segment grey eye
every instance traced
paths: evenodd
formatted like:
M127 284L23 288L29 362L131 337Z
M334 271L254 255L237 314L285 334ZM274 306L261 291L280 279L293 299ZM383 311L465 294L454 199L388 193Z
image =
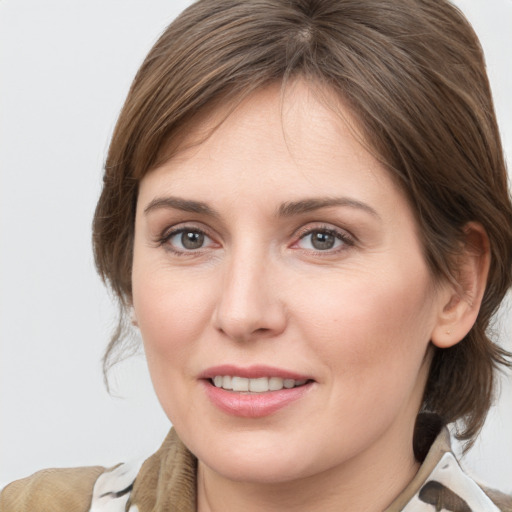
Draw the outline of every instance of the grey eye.
M326 229L313 229L302 236L298 243L299 248L321 252L329 251L340 248L344 245L350 245L350 242L344 234L334 231Z
M189 250L193 250L201 248L204 244L205 236L203 233L192 231L186 231L181 233L181 244L184 248Z
M311 239L311 245L317 250L326 250L331 249L335 246L336 238L333 234L325 232L320 232L316 231L318 232L314 232L310 235Z
M203 232L197 229L183 228L184 229L179 229L170 234L166 238L166 243L176 251L181 252L193 251L209 247L213 245L213 240Z

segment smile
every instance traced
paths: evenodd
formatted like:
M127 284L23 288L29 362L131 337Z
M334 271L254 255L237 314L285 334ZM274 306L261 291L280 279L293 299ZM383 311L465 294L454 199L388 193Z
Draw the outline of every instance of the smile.
M205 394L211 404L224 413L243 418L259 418L268 416L288 407L293 403L305 399L317 386L316 380L310 375L264 365L254 365L247 367L242 367L228 364L208 368L198 376Z
M225 375L217 375L211 380L215 387L230 391L239 392L265 393L271 391L279 391L283 389L290 389L306 385L307 379L297 380L288 378L274 377L247 378L245 377Z

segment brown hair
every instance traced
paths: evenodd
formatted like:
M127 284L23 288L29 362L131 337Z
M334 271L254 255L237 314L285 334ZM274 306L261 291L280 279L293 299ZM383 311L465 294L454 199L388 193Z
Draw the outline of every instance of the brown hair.
M491 265L484 299L475 325L463 341L449 349L435 349L422 409L436 413L445 423L462 420L459 437L470 441L480 430L493 397L496 369L509 364L507 352L488 338L489 322L512 282L512 207L507 184L506 169L481 47L474 32L460 11L444 0L200 0L183 12L163 33L137 73L115 128L105 167L104 187L95 212L93 242L98 271L120 301L121 319L105 354L104 369L110 366L126 332L125 311L131 303L131 273L135 207L139 180L156 164L161 151L182 135L196 115L227 96L241 99L260 87L296 76L328 86L348 104L361 126L367 143L400 182L416 214L424 246L425 256L434 276L448 278L454 275L454 257L464 237L463 228L471 220L484 226L490 241Z

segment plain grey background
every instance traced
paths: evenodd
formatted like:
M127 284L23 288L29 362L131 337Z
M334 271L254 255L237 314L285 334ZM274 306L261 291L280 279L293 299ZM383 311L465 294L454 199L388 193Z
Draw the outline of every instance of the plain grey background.
M109 466L132 457L150 453L158 447L170 427L152 391L143 356L137 356L117 366L111 377L116 397L108 395L103 384L99 363L117 312L95 273L90 241L92 216L100 188L103 162L113 126L135 72L160 32L190 1L177 0L1 0L0 5L0 482L6 483L42 468L98 464ZM480 36L486 54L503 139L510 161L512 148L512 0L457 0ZM482 480L512 492L512 377L504 378L501 400L492 411L480 441L462 463ZM499 334L508 348L512 348L511 305L500 319Z

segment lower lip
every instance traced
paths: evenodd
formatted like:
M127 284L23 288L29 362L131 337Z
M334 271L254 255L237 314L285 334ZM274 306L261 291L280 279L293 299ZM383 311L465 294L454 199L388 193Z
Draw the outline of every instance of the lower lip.
M229 391L216 387L208 380L203 381L206 393L213 404L223 411L231 415L248 418L257 418L270 415L285 407L304 396L311 388L313 383L310 382L302 386L289 389L285 389L260 393L246 393Z

